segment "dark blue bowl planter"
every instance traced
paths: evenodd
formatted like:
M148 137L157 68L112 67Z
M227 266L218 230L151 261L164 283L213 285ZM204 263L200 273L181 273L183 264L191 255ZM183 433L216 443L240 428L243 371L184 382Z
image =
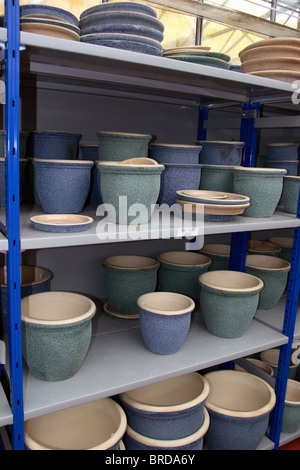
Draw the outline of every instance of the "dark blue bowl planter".
M29 134L28 143L28 147L29 157L33 158L48 159L77 159L79 147L79 142L82 136L78 133L59 131L34 131Z
M155 10L151 7L147 5L135 2L111 2L102 4L86 9L80 16L80 20L91 14L107 12L113 12L117 11L122 12L134 12L141 13L152 16L152 17L157 18L157 14Z
M271 143L273 144L268 144L266 148L267 150L267 160L271 161L280 160L278 161L289 160L298 160L298 156L299 144L297 143Z
M37 17L49 17L61 19L74 25L77 26L79 22L77 17L67 10L60 8L48 5L31 4L33 5L27 4L29 5L24 5L20 6L20 17L26 16Z
M96 13L88 15L80 20L80 28L84 28L91 25L98 24L131 24L148 27L155 29L161 32L164 32L164 27L163 23L156 18L150 16L142 13L132 12L125 12L115 11L113 12L106 12Z
M244 147L246 143L240 142L211 141L200 141L196 142L203 147L202 151L200 155L200 164L225 165L229 165L237 166L241 165Z
M158 162L163 164L168 163L172 163L190 165L199 165L199 156L202 149L200 146L194 145L168 144L158 144L151 144L150 149L149 156Z
M5 207L6 203L6 195L5 168L5 158L0 158L0 207ZM28 161L27 159L20 159L19 162L20 185L20 201L22 201L22 190L24 185L25 177L25 171Z
M104 41L116 41L121 42L125 45L135 43L140 44L151 47L158 50L158 52L162 52L163 49L161 44L157 41L149 38L137 35L116 33L92 33L94 34L81 35L81 41L101 44ZM128 49L131 50L131 45Z
M80 41L102 46L120 49L135 52L157 56L162 57L163 53L161 49L144 43L143 41L129 41L110 39L102 39L91 34L92 35L81 36Z
M200 182L201 176L201 171L202 167L200 165L182 164L164 164L165 169L161 177L161 187L160 194L158 200L158 204L167 204L171 206L176 203L177 196L175 191L184 190L195 190L199 189Z
M98 33L113 33L126 34L144 37L145 38L149 38L157 41L162 42L164 38L164 34L157 30L152 28L130 24L94 24L81 29L81 35L91 34Z

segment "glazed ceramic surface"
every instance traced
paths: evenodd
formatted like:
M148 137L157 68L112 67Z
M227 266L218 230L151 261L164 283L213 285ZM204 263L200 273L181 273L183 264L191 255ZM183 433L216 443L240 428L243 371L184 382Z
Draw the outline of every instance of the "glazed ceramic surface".
M170 57L175 58L185 56L183 57L200 58L213 58L221 60L226 62L230 62L230 58L231 57L226 54L208 51L196 50L187 50L183 51L179 49L180 50L172 52L164 51L164 56L166 57Z
M292 237L272 237L268 240L272 243L276 244L281 250L279 256L284 259L285 259L290 262L291 262L293 248L293 244L294 240Z
M283 412L281 432L290 434L291 433L295 433L299 430L300 426L300 395L299 382L296 380L289 379L287 383L287 388L285 398L284 408Z
M168 163L197 165L199 162L199 157L202 147L193 145L167 144L158 144L151 144L149 153L150 157L162 164Z
M200 185L200 190L204 190L219 191L224 192L233 193L233 171L234 167L225 165L203 165L202 169Z
M189 214L194 216L198 220L220 222L232 220L235 216L244 214L245 210L250 206L250 203L242 204L231 205L211 204L205 204L182 201L181 199L177 199L177 201L181 207L183 215L186 216Z
M298 170L298 160L286 160L280 161L277 160L273 161L267 161L266 167L271 168L281 168L286 170L287 172L286 174L289 176L297 176Z
M78 27L78 21L77 17L70 12L68 10L48 5L36 4L31 4L33 5L27 4L29 5L24 5L20 6L20 17L24 17L29 16L35 18L49 18L60 19L70 23Z
M247 250L249 254L256 254L261 255L274 256L279 257L279 256L281 252L281 248L277 245L274 243L258 240L250 240L248 243Z
M285 46L291 47L295 47L299 48L300 43L300 39L296 38L283 37L279 37L277 38L273 38L259 41L252 44L248 46L241 51L239 55L241 56L243 54L247 51L267 46L274 46L287 47Z
M145 4L140 3L136 2L111 2L107 3L94 6L83 11L80 16L80 19L82 19L88 15L96 13L109 12L119 11L124 12L134 12L141 13L152 16L152 17L157 18L157 14L154 8Z
M288 71L282 70L264 70L266 71L251 72L250 75L259 76L261 77L284 82L291 83L300 79L300 72L296 71L286 70Z
M274 376L277 377L278 365L279 358L280 354L280 350L275 348L273 349L269 349L264 351L260 353L260 359L268 364L273 368L274 372ZM291 363L289 369L288 374L288 378L291 379L295 379L297 373L298 367L299 366Z
M157 41L149 38L136 35L120 33L96 33L92 34L81 35L80 40L86 42L98 43L100 44L104 41L119 41L124 44L129 43L129 44L134 43L144 44L145 46L149 46L158 50L158 54L160 51L162 54L162 48L161 44Z
M215 191L193 190L182 190L177 192L177 196L183 201L198 203L210 204L219 205L235 205L250 204L250 198L242 195L230 193Z
M263 58L258 58L246 61L242 63L241 67L244 72L248 73L260 71L279 70L283 70L300 71L300 58L291 58L287 57L281 58L265 57Z
M286 212L295 214L297 213L300 185L300 176L285 176L284 179L282 196L281 201L283 205Z
M245 62L249 60L265 58L268 57L268 58L272 57L273 59L284 58L300 58L299 47L292 46L276 45L267 45L251 49L243 53L240 53L241 62Z
M82 136L78 133L65 132L61 131L34 131L29 134L28 143L28 147L29 157L43 159L53 159L57 160L62 159L77 159L79 148L79 142Z
M192 54L187 54L181 53L183 54L171 55L165 56L171 59L179 60L181 61L199 64L228 70L230 66L228 62L224 60L214 57L204 56L195 54L191 55Z
M164 164L165 169L161 177L161 187L159 196L158 201L159 204L167 204L169 207L176 203L177 196L176 195L176 191L182 189L183 185L186 190L198 189L200 184L201 177L201 173L202 169L200 165L178 164Z
M84 28L89 25L98 23L99 24L134 24L140 26L150 27L151 28L156 29L161 32L164 32L164 24L156 18L147 14L137 12L129 11L108 11L104 12L91 14L84 17L80 20L80 27Z
M228 270L229 268L230 257L231 247L230 245L222 244L206 244L200 249L200 253L201 253L207 256L212 260L212 264L209 268L210 271L221 270Z
M271 161L275 161L277 160L281 161L286 160L297 160L298 158L298 154L299 144L297 143L273 143L267 145L267 160Z
M102 161L122 161L131 158L144 157L148 157L148 145L152 137L150 134L139 134L127 133L111 132L99 131L97 134L99 147L98 148L98 159Z
M99 33L129 34L130 35L140 36L144 38L149 38L160 42L164 39L164 34L160 31L156 29L148 27L141 26L133 24L102 24L95 23L81 29L81 35L85 35Z
M238 166L242 163L243 150L246 144L242 142L211 141L200 141L198 142L203 148L203 149L200 155L200 164L225 165L229 165Z

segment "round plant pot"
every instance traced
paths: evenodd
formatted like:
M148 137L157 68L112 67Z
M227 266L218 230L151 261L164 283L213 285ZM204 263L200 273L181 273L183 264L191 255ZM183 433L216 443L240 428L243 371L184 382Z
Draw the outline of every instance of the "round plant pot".
M144 294L155 291L157 283L157 273L159 266L159 262L152 258L140 256L121 255L119 256L113 256L106 258L102 261L104 268L104 279L107 298L112 311L116 314L125 318L133 318L138 316L139 310L137 303L137 299Z
M27 140L30 132L20 131L19 138L19 158L22 159L26 158L27 154ZM6 134L5 130L0 130L0 159L5 158L6 152Z
M173 144L158 144L151 144L149 153L150 157L162 164L168 163L169 164L174 163L172 164L199 165L199 157L202 147L195 145Z
M78 133L59 131L33 131L35 132L30 132L28 140L28 147L29 157L36 159L48 159L63 160L65 159L70 160L78 158L79 142L82 137L82 135Z
M258 359L254 358L245 358L245 361L252 365L258 369L266 373L270 376L273 377L274 375L274 371L272 367L268 364ZM242 367L236 364L235 366L235 370L241 370L245 371Z
M94 161L98 160L98 145L92 144L87 144L85 145L80 145L79 148L79 158L85 160Z
M298 160L298 154L299 144L297 143L273 143L267 145L267 160L270 161L275 161L280 160L278 161L291 160Z
M97 131L98 143L98 160L103 161L122 161L131 158L148 157L148 147L149 143L152 138L152 135L146 134L120 133L114 132Z
M230 261L231 246L228 244L205 244L199 252L207 256L212 260L212 264L209 268L209 271L222 270L228 270Z
M27 420L24 425L24 439L26 448L31 450L118 450L126 430L127 421L125 413L119 404L110 398L103 398L98 400L72 407Z
M184 187L185 190L196 190L199 188L201 176L201 165L177 164L164 164L165 169L162 174L161 179L161 187L160 194L158 200L158 204L166 204L170 206L176 203L177 196L175 192L180 190Z
M288 277L291 265L289 262L283 259L272 256L258 255L249 255L246 257L245 272L258 277L263 281L264 285L259 297L258 309L262 309L264 310L271 309L277 305L283 294L287 285Z
M274 376L277 377L278 364L280 353L280 349L269 349L264 351L260 353L260 359L268 364L273 368L274 372ZM288 377L291 379L295 379L297 373L298 367L298 365L292 364L290 364L289 368Z
M149 438L142 435L133 430L128 425L127 427L124 439L126 450L163 450L179 450L184 451L203 450L203 441L209 427L209 414L205 408L204 413L205 417L202 425L198 431L191 435L181 439L171 440L162 440Z
M284 208L286 212L295 214L297 213L300 187L300 176L284 176L283 189L281 201Z
M285 259L290 262L291 262L294 240L292 237L270 237L269 242L273 243L278 246L281 250L279 256L284 259Z
M254 254L272 256L279 257L281 252L281 248L277 245L274 243L264 241L256 240L250 240L248 243L248 249L247 247L248 254Z
M208 381L210 388L210 392L206 404L210 417L210 424L206 439L206 443L209 450L256 450L267 430L270 414L274 407L276 402L276 396L272 387L264 380L254 375L242 371L226 370L207 373L205 377Z
M141 13L152 16L152 17L157 18L157 14L155 9L150 6L139 3L131 2L115 2L102 4L89 8L85 10L81 13L80 18L81 19L91 14L105 12L112 12L116 11L127 12L136 12Z
M283 185L283 177L286 173L286 170L282 169L268 169L258 168L241 167L233 169L234 181L234 193L243 194L250 197L251 203L250 207L244 212L244 216L253 217L271 217L274 213L281 196Z
M70 23L76 26L78 25L78 20L76 16L67 10L53 6L48 5L32 4L33 5L29 4L20 6L20 16L22 17L27 16L35 18L40 18L49 17L61 20L67 23Z
M276 160L274 161L267 161L267 165L265 165L269 168L279 168L286 169L287 173L285 173L289 176L297 176L298 172L298 164L299 164L298 160L284 160L282 161Z
M154 292L145 294L138 298L137 303L139 307L139 321L141 334L145 345L148 350L154 353L162 355L173 354L180 350L189 332L191 319L191 313L195 307L194 301L188 297L181 294L166 292Z
M34 185L38 199L44 212L55 214L57 213L66 214L80 213L84 207L90 187L91 179L91 172L94 162L90 161L76 160L55 160L33 159L34 171Z
M91 341L92 318L97 310L93 301L83 295L67 292L60 292L50 291L27 296L21 300L22 322L22 344L23 356L32 374L39 379L47 381L59 381L67 379L75 375L80 368L86 356Z
M200 155L200 164L223 165L230 165L237 166L241 165L243 154L243 150L245 146L245 142L237 142L215 141L198 141L197 144L201 145L203 149Z
M0 207L5 207L6 203L6 183L5 172L6 174L5 167L6 163L5 162L5 158L0 158ZM27 159L23 158L22 160L22 157L19 161L19 165L20 195L20 201L22 201L22 193L24 185L25 177L25 172L28 161Z
M210 333L216 336L228 338L233 338L240 337L245 333L254 317L256 312L259 300L259 295L263 287L263 282L257 277L246 273L233 271L210 271L203 274L199 277L200 288L200 305L205 323L207 328Z
M281 432L284 433L295 433L299 430L300 426L300 393L299 382L296 380L288 379L287 384L284 406L282 421Z
M221 191L227 192L229 193L233 193L233 166L223 165L203 165L202 169L200 185L200 190Z
M120 396L126 413L128 424L133 430L142 435L153 439L168 440L180 439L188 436L198 431L204 420L204 405L209 392L209 388L207 382L200 374L195 372L169 379L163 381L123 393Z
M98 167L100 174L100 188L103 201L108 213L107 220L113 223L122 224L141 224L149 222L158 199L161 181L161 175L164 170L164 165L122 165L117 162L98 162Z
M207 272L212 263L210 258L202 254L184 251L163 252L158 256L158 260L160 263L160 267L158 273L158 283L160 291L179 293L190 297L199 302L200 289L198 279L201 273Z

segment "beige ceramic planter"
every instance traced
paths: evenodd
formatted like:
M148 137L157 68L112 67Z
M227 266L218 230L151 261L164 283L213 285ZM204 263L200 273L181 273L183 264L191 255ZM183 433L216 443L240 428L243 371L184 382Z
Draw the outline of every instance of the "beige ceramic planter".
M105 398L96 401L48 414L25 421L24 434L25 446L31 450L118 450L120 442L126 430L127 421L125 413L119 404L109 398Z
M208 270L228 270L229 268L230 257L231 249L231 244L205 244L200 251L202 253L208 256L212 260L212 264Z
M278 257L280 255L281 249L277 244L270 242L255 240L251 240L248 244L248 253L251 254L258 254L265 255L276 256Z
M293 248L294 239L291 237L270 237L269 241L275 244L279 247L281 248L280 255L281 258L288 260L286 261L291 261Z
M260 359L268 364L272 367L274 371L274 375L277 376L278 364L279 359L280 351L279 349L269 349L269 350L262 351L260 355ZM296 365L291 363L289 367L289 371L288 376L290 379L294 379L297 373L298 365Z
M287 382L287 386L286 391L284 408L282 422L281 433L294 433L298 431L300 427L300 385L298 381L289 379Z

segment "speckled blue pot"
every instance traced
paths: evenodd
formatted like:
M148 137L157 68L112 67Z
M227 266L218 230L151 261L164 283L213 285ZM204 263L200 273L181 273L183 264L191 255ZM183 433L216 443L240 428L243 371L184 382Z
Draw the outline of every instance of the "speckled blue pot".
M100 24L96 23L81 29L81 35L91 34L98 33L115 33L128 34L132 35L145 37L156 40L156 41L161 42L163 41L164 35L163 33L155 29L137 25L131 24Z
M82 210L86 201L90 187L91 177L91 172L94 162L90 161L72 160L38 160L33 160L34 170L34 182L38 198L44 212L49 213L59 213L63 214L68 213L80 213Z
M5 170L5 158L0 158L0 207L5 207L6 203L5 204L6 198L6 191ZM20 159L19 162L19 166L20 188L20 201L22 201L22 194L25 178L25 171L28 161L27 159Z
M258 240L250 240L248 243L247 250L248 254L253 254L271 256L279 257L281 252L281 247L274 243Z
M168 252L160 254L158 257L160 263L160 267L158 273L158 283L160 291L171 292L176 292L192 298L197 301L199 300L200 290L198 279L202 273L207 272L212 263L210 258L199 253L183 251L184 252Z
M260 293L259 300L258 309L268 310L276 306L283 295L287 284L289 272L291 266L289 262L278 257L259 255L248 255L246 258L245 272L260 278L264 282L264 287Z
M158 41L149 38L136 35L127 34L119 33L114 33L98 33L82 34L80 40L84 42L88 42L96 44L103 44L104 41L115 41L119 42L119 41L125 45L129 44L128 50L132 50L131 44L138 43L139 47L142 45L148 46L158 50L157 55L160 53L162 54L162 45ZM126 48L124 45L124 50Z
M29 450L118 450L123 436L126 430L126 416L120 405L110 398L102 398L102 399L90 402L30 419L25 421L24 430L24 436L25 446Z
M297 214L299 196L300 184L300 176L285 176L283 183L283 189L281 201L284 208L286 212Z
M246 145L242 142L235 142L213 141L197 141L196 143L202 146L202 151L200 155L200 163L202 164L238 166L241 165L243 153L244 146Z
M170 206L176 203L177 196L176 195L176 191L183 189L189 190L198 189L200 184L201 174L201 165L177 164L164 164L165 168L161 178L161 187L160 194L158 200L158 204L166 204Z
M134 431L128 426L124 437L124 441L126 450L142 450L146 451L153 450L173 450L190 451L203 450L203 441L208 429L210 420L207 410L204 410L205 415L205 419L203 424L199 430L192 435L185 438L173 440L161 440L148 438Z
M205 244L199 252L205 255L211 259L212 263L209 268L209 271L222 270L229 270L230 257L231 247L230 245L222 244Z
M300 426L300 394L299 383L298 381L289 379L287 383L287 387L286 391L281 430L282 433L295 433L299 430Z
M92 318L96 311L95 303L83 295L66 292L56 292L50 291L27 296L21 300L22 326L22 352L29 369L34 376L44 381L59 381L67 379L75 375L80 368L86 356L90 344L92 328Z
M79 158L85 160L94 161L98 160L98 145L94 144L88 144L86 145L80 145L79 148Z
M279 254L280 257L287 260L287 261L291 262L294 240L292 237L270 237L269 242L273 243L278 246L281 250Z
M99 146L98 149L98 160L103 161L122 161L133 158L148 157L148 145L152 137L150 134L139 134L127 133L111 132L99 131L97 134Z
M201 287L200 294L200 306L207 329L212 334L219 337L230 338L236 338L244 335L255 315L259 300L259 295L263 287L263 282L257 277L242 272L230 271L210 271L199 276L199 282Z
M87 35L85 36L81 36L80 39L81 42L91 43L96 45L119 49L134 52L151 55L157 56L161 57L163 54L161 50L156 47L146 44L142 42L134 41L130 41L102 39L96 38L91 35Z
M206 404L210 417L210 425L206 437L206 443L208 450L256 450L267 430L270 414L276 403L276 396L272 387L266 382L253 374L241 371L229 370L219 370L205 375L210 387L210 393L208 398Z
M148 257L138 256L123 255L121 256L113 256L106 258L102 261L104 268L104 279L106 295L111 309L116 313L121 314L125 317L130 317L138 315L139 311L137 304L137 299L142 295L146 293L155 291L157 283L157 273L160 263L156 260Z
M157 14L154 8L145 4L134 2L109 2L89 8L82 12L80 16L80 20L88 15L96 13L109 12L119 11L124 12L136 12L141 13L152 16L152 17L157 18Z
M298 154L299 144L295 143L273 143L267 145L267 160L269 161L273 161L280 160L278 161L289 160L298 160Z
M277 377L278 365L279 358L280 354L280 349L275 348L273 349L269 349L264 351L260 353L260 359L272 367L274 372L274 376ZM289 379L295 379L297 374L298 369L298 365L293 364L291 363L289 367L288 376Z
M281 161L278 160L274 161L268 161L266 165L269 168L279 168L286 169L287 171L287 175L292 176L297 176L298 172L298 160L290 161L292 160L287 160Z
M156 29L161 32L164 32L164 24L156 18L150 15L142 13L131 11L108 11L104 12L99 12L85 16L80 21L80 28L84 28L90 25L95 24L134 24L140 26L150 27L151 28Z
M81 145L79 148L79 157L84 160L94 161L94 165L91 171L91 178L90 189L88 194L86 204L99 205L103 203L101 192L99 187L99 183L100 177L99 178L97 163L95 163L98 158L98 145Z
M199 189L204 190L218 191L222 191L230 193L233 193L233 166L220 165L203 165L202 169L200 185Z
M202 149L200 146L192 145L170 144L162 144L159 143L150 145L149 156L153 159L162 164L169 163L177 164L194 165L199 165L199 156Z
M47 16L60 19L75 25L78 26L78 21L77 17L67 10L49 5L33 4L32 5L28 4L29 5L24 5L20 6L20 16L22 17L26 16L35 17L43 17Z
M189 332L191 319L191 313L195 307L194 301L188 297L180 294L167 292L153 292L144 295L138 298L137 303L139 307L139 317L140 331L145 345L148 350L154 353L162 355L173 354L180 350Z
M27 141L29 134L29 132L20 131L19 142L19 158L23 159L26 158L27 154ZM5 148L6 150L6 134L4 130L0 130L0 159L5 158L6 153Z
M29 157L41 159L53 159L57 160L64 159L71 160L77 158L79 149L79 142L82 136L78 133L59 131L34 131L29 134L28 143L28 149Z

